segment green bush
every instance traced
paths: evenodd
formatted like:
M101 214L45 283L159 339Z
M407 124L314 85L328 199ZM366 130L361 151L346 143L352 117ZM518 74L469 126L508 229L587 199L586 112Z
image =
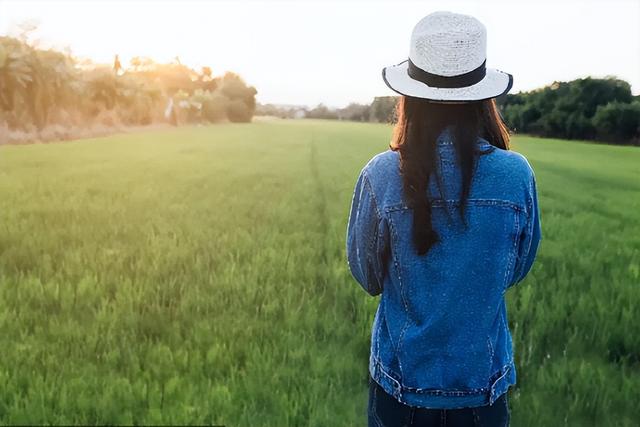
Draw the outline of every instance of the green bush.
M594 116L593 121L599 137L606 140L619 141L626 141L631 140L637 143L640 138L640 102L627 103L614 102L598 107Z
M253 110L245 102L240 99L234 99L229 101L226 112L228 119L232 122L250 122L253 115Z
M202 115L204 119L208 121L213 123L223 121L227 118L227 110L229 106L229 99L221 93L214 92L209 98L202 103Z

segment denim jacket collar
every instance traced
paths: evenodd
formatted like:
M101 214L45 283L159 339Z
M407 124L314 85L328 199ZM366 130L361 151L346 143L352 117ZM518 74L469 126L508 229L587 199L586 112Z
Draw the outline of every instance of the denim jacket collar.
M452 127L448 125L440 134L437 140L437 146L453 146ZM482 151L488 149L492 149L494 146L485 139L479 136L477 142Z

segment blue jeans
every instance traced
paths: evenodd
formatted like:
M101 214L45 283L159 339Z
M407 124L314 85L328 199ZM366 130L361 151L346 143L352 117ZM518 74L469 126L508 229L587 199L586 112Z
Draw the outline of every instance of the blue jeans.
M387 393L370 377L369 384L368 423L369 427L398 427L402 426L413 427L429 427L433 426L444 427L503 427L509 425L510 415L507 399L507 393L503 393L492 405L455 409L431 409L414 407L403 404Z

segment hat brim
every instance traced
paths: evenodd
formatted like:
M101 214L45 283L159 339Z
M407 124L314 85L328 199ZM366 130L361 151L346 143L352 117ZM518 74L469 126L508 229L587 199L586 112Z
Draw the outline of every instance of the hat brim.
M402 95L430 100L436 102L469 102L486 100L497 97L506 93L511 89L513 83L513 79L512 75L495 69L487 68L485 77L476 84L469 86L457 88L450 88L432 87L420 81L412 79L408 74L408 59L396 65L385 67L382 71L382 75L383 79L389 88Z

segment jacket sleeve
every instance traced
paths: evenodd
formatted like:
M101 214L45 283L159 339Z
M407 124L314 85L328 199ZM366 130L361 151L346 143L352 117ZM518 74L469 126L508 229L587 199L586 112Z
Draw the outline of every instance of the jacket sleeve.
M354 192L348 222L346 244L347 259L350 271L354 278L364 289L368 293L373 296L379 295L382 291L389 248L389 234L386 221L382 218L365 171L364 169L358 178Z
M517 259L514 275L514 280L508 287L512 286L523 280L531 269L537 254L540 241L542 237L541 232L540 215L538 202L535 176L532 175L529 187L527 205L526 219L525 226L520 236Z

